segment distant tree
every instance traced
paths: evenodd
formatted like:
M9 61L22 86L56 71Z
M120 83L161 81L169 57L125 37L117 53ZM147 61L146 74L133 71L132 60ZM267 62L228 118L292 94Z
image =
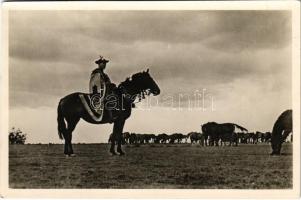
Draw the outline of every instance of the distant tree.
M17 129L17 130L13 127L11 131L9 133L9 144L25 144L26 138L26 134L25 134L19 129Z

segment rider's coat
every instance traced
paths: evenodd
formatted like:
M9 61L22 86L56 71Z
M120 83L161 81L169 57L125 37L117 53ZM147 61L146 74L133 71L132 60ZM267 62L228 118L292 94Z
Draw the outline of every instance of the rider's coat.
M106 94L106 91L107 85L111 83L111 82L107 74L106 74L100 69L98 68L92 71L90 79L89 88L90 93L94 93L92 94L99 93L101 97L102 96Z

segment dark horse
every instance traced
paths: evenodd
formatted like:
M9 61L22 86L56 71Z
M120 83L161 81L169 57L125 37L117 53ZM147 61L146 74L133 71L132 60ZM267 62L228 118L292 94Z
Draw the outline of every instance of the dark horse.
M205 136L209 136L209 145L212 146L213 146L215 142L216 147L217 146L220 139L221 139L223 143L224 141L229 140L231 145L233 141L237 146L238 141L238 137L236 133L234 133L235 129L235 127L241 130L242 131L248 131L245 128L236 124L231 123L227 123L219 124L215 122L209 122L203 125L202 126L202 130Z
M115 150L115 143L117 143L117 152L121 155L125 154L121 149L123 128L126 119L130 117L132 108L137 97L140 101L145 95L149 95L151 94L156 95L160 94L160 89L147 70L147 71L134 74L131 78L127 78L124 82L120 83L116 88L112 89L111 94L107 94L104 103L105 106L102 120L98 122L94 120L85 108L79 96L80 94L86 97L90 94L78 93L73 93L66 96L60 100L57 110L58 114L57 120L58 122L58 132L61 139L65 139L64 153L69 156L74 155L71 142L72 138L72 133L81 118L90 123L97 124L114 123L112 136L111 139L111 143L110 152L114 155L116 155ZM108 110L111 110L111 117Z
M271 155L280 155L282 144L290 133L292 132L292 110L286 110L279 116L275 123L273 127L271 138L271 141L272 151Z

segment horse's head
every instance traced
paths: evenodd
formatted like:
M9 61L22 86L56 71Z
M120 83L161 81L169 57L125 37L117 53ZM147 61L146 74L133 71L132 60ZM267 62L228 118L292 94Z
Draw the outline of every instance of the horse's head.
M148 69L145 71L137 73L132 76L132 81L134 81L141 91L146 91L153 94L155 96L160 94L160 89L156 82L154 80L151 76L149 72L149 69Z

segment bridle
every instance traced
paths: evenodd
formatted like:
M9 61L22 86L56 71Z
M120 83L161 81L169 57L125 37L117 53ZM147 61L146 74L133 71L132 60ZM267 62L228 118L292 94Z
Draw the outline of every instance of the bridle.
M138 94L132 95L130 94L124 86L121 85L117 87L122 91L122 92L126 98L129 97L135 96L135 100L138 96L138 102L132 102L134 103L138 103L142 101L142 100L146 98L147 95L148 97L151 93L150 89L140 89L140 92Z
M151 94L151 90L149 89L144 89L138 88L138 92L139 93L135 94L135 100L138 96L138 102L132 102L134 103L138 103L142 101L144 99ZM117 87L120 89L121 89L122 93L125 94L126 97L131 97L134 95L131 95L123 84L121 84ZM128 81L131 81L131 84L135 84L133 82L133 79ZM137 84L135 85L139 85L141 84Z

